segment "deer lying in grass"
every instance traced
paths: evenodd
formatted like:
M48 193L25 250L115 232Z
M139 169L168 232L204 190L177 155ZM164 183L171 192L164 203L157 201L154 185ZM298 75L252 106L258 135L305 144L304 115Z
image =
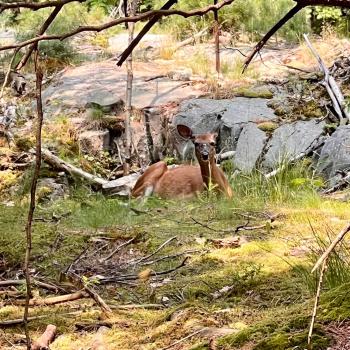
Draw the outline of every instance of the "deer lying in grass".
M147 197L154 194L162 198L190 198L195 196L203 190L213 188L213 190L231 198L233 194L230 185L223 172L216 164L215 159L215 149L217 133L212 133L193 135L192 131L189 127L182 125L178 125L177 129L180 135L185 139L189 139L194 143L196 156L200 166L186 165L182 165L176 168L168 169L166 163L161 161L151 165L137 181L132 191L132 197Z

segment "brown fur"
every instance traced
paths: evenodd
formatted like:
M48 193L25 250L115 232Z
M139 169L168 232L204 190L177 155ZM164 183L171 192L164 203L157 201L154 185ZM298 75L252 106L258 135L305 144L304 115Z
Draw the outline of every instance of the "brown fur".
M152 193L163 198L191 198L210 186L210 183L214 185L214 190L230 198L233 196L232 190L222 170L215 164L215 142L217 135L216 133L211 133L193 136L190 128L180 125L178 127L179 134L183 137L191 139L194 143L199 166L183 165L169 170L163 161L151 165L137 181L132 191L132 197L139 197L147 195Z

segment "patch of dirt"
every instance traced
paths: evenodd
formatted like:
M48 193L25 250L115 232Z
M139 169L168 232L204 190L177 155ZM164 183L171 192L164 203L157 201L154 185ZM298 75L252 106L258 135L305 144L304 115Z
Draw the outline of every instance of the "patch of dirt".
M327 348L327 350L350 350L350 321L345 321L347 322L341 322L331 323L331 324L327 326L326 331L333 339L334 340L332 346Z

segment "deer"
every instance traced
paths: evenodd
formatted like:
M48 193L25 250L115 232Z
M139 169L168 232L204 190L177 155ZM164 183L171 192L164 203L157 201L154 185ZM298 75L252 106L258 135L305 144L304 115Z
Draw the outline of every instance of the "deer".
M160 161L148 167L137 181L131 193L132 197L141 197L146 198L153 194L161 198L168 199L183 199L195 197L206 189L214 188L213 190L229 198L233 197L233 191L223 171L216 164L215 158L216 152L216 143L217 133L210 133L194 135L191 129L187 126L178 124L177 129L178 133L185 139L193 142L195 150L195 154L198 161L199 165L188 165L184 164L170 169L164 161Z

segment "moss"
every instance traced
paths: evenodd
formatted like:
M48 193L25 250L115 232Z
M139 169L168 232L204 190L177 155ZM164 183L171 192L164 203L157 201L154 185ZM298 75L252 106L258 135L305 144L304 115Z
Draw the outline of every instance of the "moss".
M254 87L250 88L242 87L235 90L235 95L238 96L250 98L264 98L269 99L273 98L273 94L268 88L264 87Z
M17 183L17 179L19 175L18 172L17 172L10 170L3 170L5 171L0 171L0 192L1 192L16 184Z
M25 152L29 151L30 149L34 147L35 143L33 138L32 137L15 135L14 140L15 140L15 144L18 149Z
M259 123L258 126L259 129L266 132L271 133L278 128L278 124L273 122L262 122L264 123Z

